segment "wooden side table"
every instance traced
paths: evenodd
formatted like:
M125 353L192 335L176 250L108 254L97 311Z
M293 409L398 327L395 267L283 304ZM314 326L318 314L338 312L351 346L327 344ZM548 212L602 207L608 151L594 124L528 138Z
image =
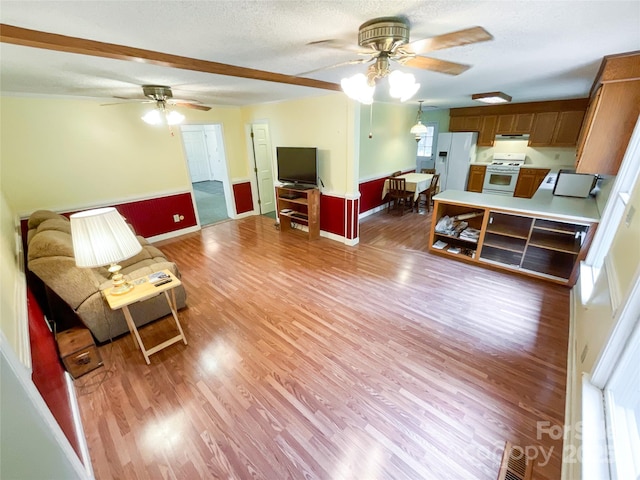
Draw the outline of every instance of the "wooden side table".
M167 269L162 271L170 277L171 281L160 285L155 285L146 277L131 281L135 286L132 290L124 294L116 295L110 294L113 288L109 288L103 291L104 297L112 310L122 309L129 329L133 335L142 353L147 364L150 364L149 356L181 340L187 346L187 341L178 318L176 304L174 289L182 284L180 280L176 277ZM138 329L134 322L128 306L145 300L153 297L159 294L164 294L170 308L177 327L180 333L172 338L152 347L147 349L142 342Z

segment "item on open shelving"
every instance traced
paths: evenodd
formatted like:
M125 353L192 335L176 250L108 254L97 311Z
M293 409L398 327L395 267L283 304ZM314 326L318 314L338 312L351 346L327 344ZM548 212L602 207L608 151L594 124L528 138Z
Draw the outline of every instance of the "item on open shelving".
M439 249L443 249L449 245L447 243L440 240L437 240L433 245L434 248Z
M477 229L470 227L466 228L460 232L459 238L473 242L477 243L481 232L479 229Z

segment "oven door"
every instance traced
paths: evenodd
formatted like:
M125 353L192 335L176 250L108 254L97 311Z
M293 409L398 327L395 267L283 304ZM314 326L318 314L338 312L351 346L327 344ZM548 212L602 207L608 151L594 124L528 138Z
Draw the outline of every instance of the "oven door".
M518 171L512 172L492 172L490 167L487 167L482 193L487 193L505 195L513 195L518 176Z

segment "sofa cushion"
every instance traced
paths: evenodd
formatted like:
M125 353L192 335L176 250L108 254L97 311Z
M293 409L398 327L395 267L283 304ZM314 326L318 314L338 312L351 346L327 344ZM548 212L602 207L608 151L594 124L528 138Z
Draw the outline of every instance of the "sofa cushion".
M57 219L64 220L68 222L68 218L64 216L48 210L37 210L30 215L28 222L28 229L35 229L43 222L50 219Z
M39 224L36 230L36 233L46 230L54 230L66 233L71 234L70 222L68 219L52 218L53 219L48 219Z

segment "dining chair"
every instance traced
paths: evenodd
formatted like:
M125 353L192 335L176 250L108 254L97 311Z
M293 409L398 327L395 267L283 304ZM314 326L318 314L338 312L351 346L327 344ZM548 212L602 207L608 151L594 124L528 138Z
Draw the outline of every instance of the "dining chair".
M430 211L432 202L432 197L439 192L437 190L440 174L434 174L431 180L430 186L426 189L421 192L420 191L418 204L419 206L423 196L424 196L424 203L428 212Z
M436 174L436 172L435 168L433 169L429 169L423 168L420 173L427 174Z
M389 177L389 182L388 195L389 201L387 209L388 214L391 210L393 204L393 210L399 209L402 216L407 208L413 210L413 201L414 193L406 190L406 178Z

